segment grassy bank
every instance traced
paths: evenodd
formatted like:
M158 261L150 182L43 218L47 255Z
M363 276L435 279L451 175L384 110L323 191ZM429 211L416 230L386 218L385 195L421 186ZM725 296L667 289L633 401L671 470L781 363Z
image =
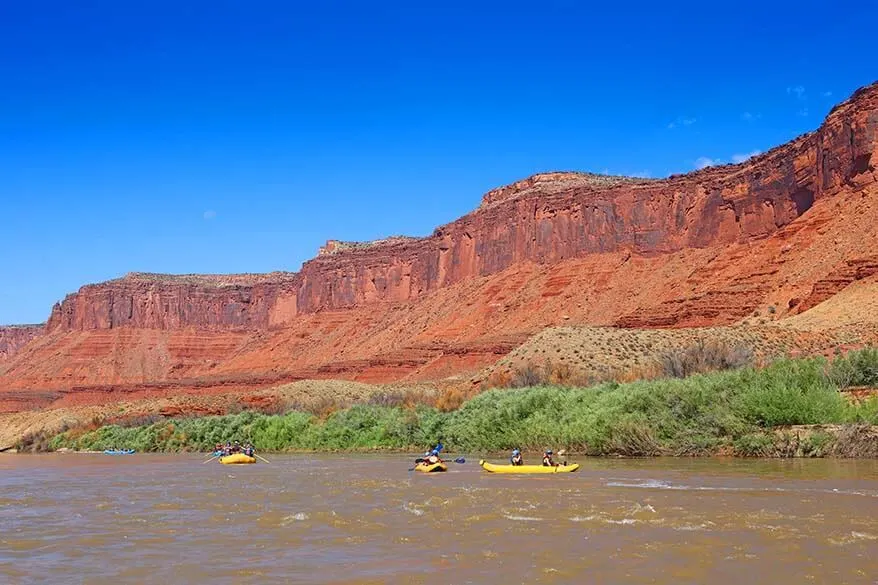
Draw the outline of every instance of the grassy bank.
M781 360L761 369L750 368L696 375L681 379L663 379L620 384L611 382L585 388L547 386L487 391L463 403L459 409L448 413L426 406L357 405L321 417L300 412L272 415L247 412L232 415L158 420L135 426L110 425L88 431L71 429L47 441L48 448L101 449L116 447L159 452L208 451L226 439L250 441L263 451L316 450L422 449L442 436L449 449L463 451L496 451L515 447L537 450L552 446L594 455L703 455L721 453L744 455L820 455L836 453L845 432L814 431L798 437L794 453L774 448L786 438L777 429L795 425L840 425L842 429L878 424L878 398L852 405L838 391L842 385L878 383L878 351L865 350L828 364L822 359ZM862 433L848 433L852 437L865 437Z

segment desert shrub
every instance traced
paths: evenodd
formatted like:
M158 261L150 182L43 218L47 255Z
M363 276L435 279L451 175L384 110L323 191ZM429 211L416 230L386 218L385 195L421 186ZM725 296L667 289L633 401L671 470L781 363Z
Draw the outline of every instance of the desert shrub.
M658 360L664 374L669 377L684 378L694 374L741 368L752 365L753 359L753 350L743 344L732 344L721 341L702 341L684 348L668 350L659 355Z
M371 395L368 400L367 403L371 405L390 407L395 407L402 406L406 400L406 393L398 390L390 391L386 390L377 392Z
M266 415L282 415L289 411L289 409L285 401L278 399L274 399L267 402L259 403L249 408L251 411Z
M748 457L764 457L769 456L773 453L774 447L774 437L764 432L745 434L734 441L734 450L736 455Z
M865 386L878 387L878 348L868 347L863 349L849 352L845 355L834 359L827 369L827 377L831 383L842 389L858 386Z
M121 419L115 422L116 425L126 428L147 426L166 419L160 415L140 415L138 416L134 416Z
M844 400L822 374L823 364L821 360L813 359L804 360L781 360L760 371L748 371L742 378L743 385L735 408L745 420L762 427L841 422L845 411Z
M843 416L843 422L848 423L878 425L878 396L874 396L859 404L846 404Z
M828 454L835 443L836 440L834 436L823 431L814 431L807 436L803 443L802 447L804 455L814 457L822 457Z
M538 366L532 363L529 363L516 369L509 384L509 388L521 388L545 385L545 376Z

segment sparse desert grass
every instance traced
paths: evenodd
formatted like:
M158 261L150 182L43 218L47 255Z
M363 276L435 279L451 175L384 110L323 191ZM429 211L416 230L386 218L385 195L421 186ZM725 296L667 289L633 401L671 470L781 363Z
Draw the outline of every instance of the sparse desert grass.
M474 381L486 388L520 386L516 378L525 367L542 368L550 363L561 364L570 369L569 377L579 384L608 380L624 382L670 375L686 375L696 372L724 368L723 361L739 365L763 365L781 357L826 353L840 344L838 337L832 333L795 330L773 324L762 326L738 326L703 328L649 330L603 327L561 327L544 330L475 377ZM697 353L691 348L701 348Z

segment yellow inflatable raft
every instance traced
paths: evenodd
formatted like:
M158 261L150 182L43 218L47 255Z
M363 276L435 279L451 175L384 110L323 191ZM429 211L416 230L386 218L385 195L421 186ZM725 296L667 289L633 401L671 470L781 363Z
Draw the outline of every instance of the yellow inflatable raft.
M443 472L447 471L447 465L443 462L439 462L434 464L430 464L421 462L416 465L414 469L418 471L426 473L435 472Z
M256 458L247 455L242 453L236 453L224 457L220 457L219 462L223 464L251 464L256 463Z
M480 460L479 463L482 468L487 471L493 473L518 474L539 474L573 472L579 469L579 464L561 465L552 467L539 465L522 465L518 466L508 465L496 465Z

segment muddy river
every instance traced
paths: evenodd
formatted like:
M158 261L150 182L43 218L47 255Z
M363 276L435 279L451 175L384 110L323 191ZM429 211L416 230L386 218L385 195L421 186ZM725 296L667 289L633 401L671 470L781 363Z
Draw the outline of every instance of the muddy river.
M161 583L223 584L228 583L462 584L469 583L588 583L725 584L878 583L878 461L801 460L785 461L701 459L583 460L579 473L542 476L491 475L479 469L476 456L442 474L415 474L403 456L269 456L271 464L223 466L196 456L132 455L0 455L0 583Z

